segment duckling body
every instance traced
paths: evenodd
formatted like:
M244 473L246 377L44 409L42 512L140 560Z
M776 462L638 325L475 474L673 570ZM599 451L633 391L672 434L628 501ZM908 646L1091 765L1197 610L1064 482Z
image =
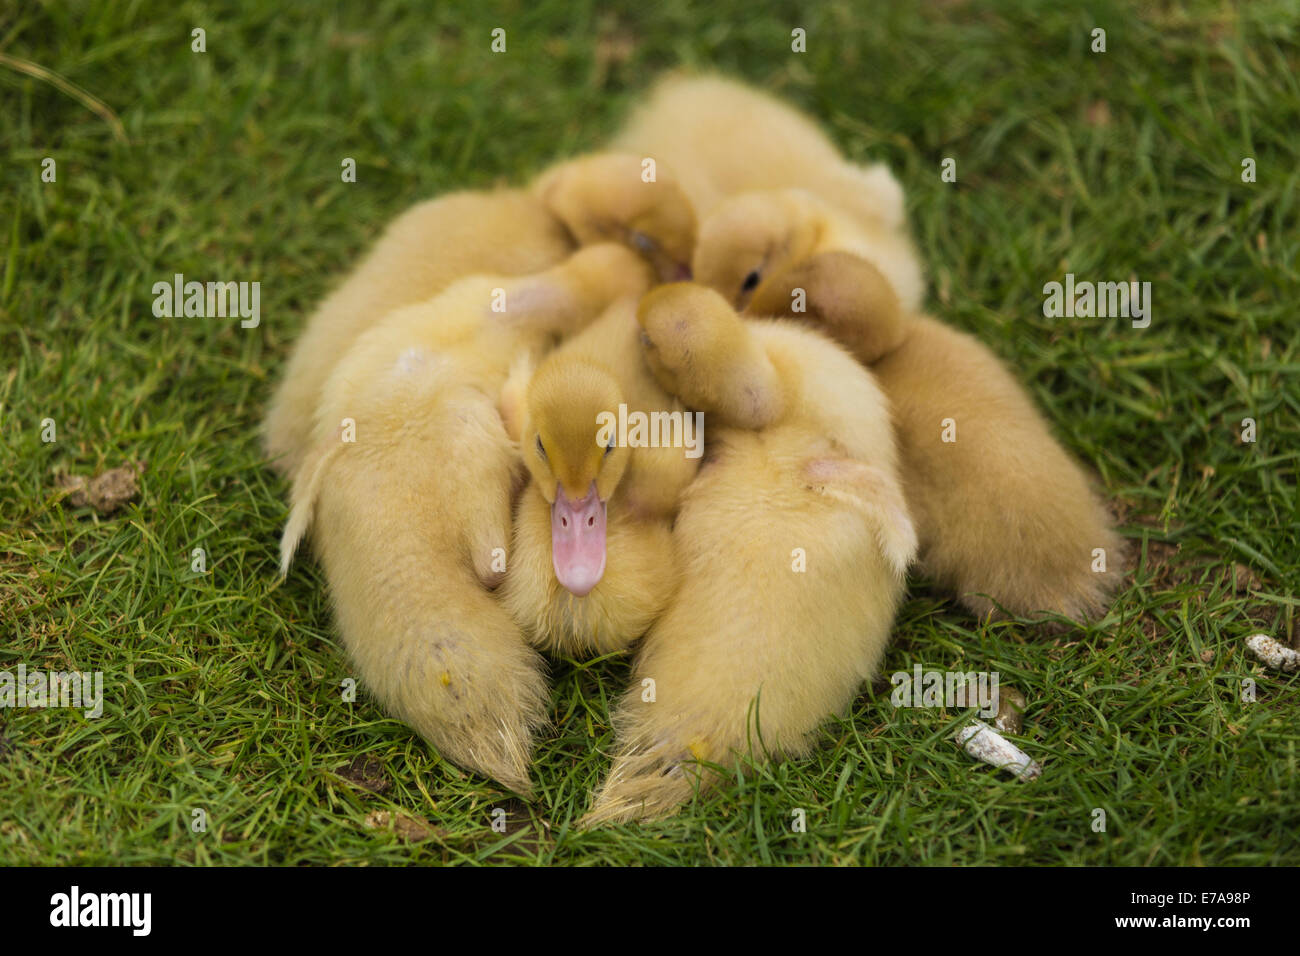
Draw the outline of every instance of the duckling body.
M680 581L676 596L647 634L636 656L633 686L613 716L618 738L613 765L584 822L588 825L657 817L671 812L693 794L695 761L729 762L734 751L777 754L802 754L822 720L849 704L882 656L916 543L896 473L896 453L886 400L867 372L842 349L816 333L784 321L742 321L723 298L699 285L679 284L654 291L640 305L648 364L663 387L706 415L708 459L684 494L672 535Z
M309 529L326 573L344 642L360 677L387 709L423 735L444 757L526 793L532 733L543 723L546 691L541 662L490 589L500 583L509 544L512 494L520 477L514 449L495 405L513 361L522 353L540 353L556 337L577 331L616 299L646 288L649 272L639 258L622 247L603 245L582 250L555 267L532 276L476 276L458 280L428 302L398 308L361 333L327 378L309 445L293 481L292 506L282 543L282 565L286 573L296 546Z
M527 409L520 447L533 476L517 507L512 557L501 596L532 644L554 652L576 655L620 652L642 635L670 600L676 584L670 529L680 494L695 474L699 454L684 446L620 447L618 432L601 440L601 414L616 422L632 414L666 413L685 423L683 405L664 391L646 369L640 350L635 298L615 302L600 318L546 357L527 386ZM575 499L584 496L593 482L605 507L603 571L589 589L566 581L556 550L567 529L557 526L557 497ZM572 486L570 495L557 486L565 477Z
M902 454L902 478L921 541L921 565L940 587L952 591L973 613L1027 616L1044 610L1080 620L1103 614L1123 571L1123 544L1081 467L1058 444L1024 388L984 344L927 316L904 309L882 271L853 244L841 242L853 227L818 198L787 190L752 193L723 201L703 224L696 252L696 276L746 307L747 314L790 316L835 338L874 372L891 405ZM785 249L775 272L761 281L749 300L737 288L738 277L756 266L755 246Z
M565 229L536 197L524 190L500 190L492 192L462 192L419 203L394 220L365 258L314 312L297 342L269 408L263 434L265 450L275 469L292 476L302 464L327 377L363 332L398 307L427 301L459 277L475 274L525 275L554 266L575 248Z
M609 148L651 158L670 169L696 211L703 241L705 224L723 202L746 192L795 189L814 195L852 225L853 236L840 239L836 248L850 248L877 265L888 279L905 309L919 308L925 291L921 263L907 231L902 187L884 164L864 166L848 162L825 134L809 118L774 97L722 76L671 74L658 83L612 141ZM760 255L780 252L774 249L756 249ZM695 280L701 281L697 258Z
M624 153L594 153L556 164L538 177L532 187L534 194L582 246L605 241L622 242L643 256L664 282L684 278L689 269L697 231L696 211L670 169L649 168L642 157Z
M1031 397L993 352L973 337L927 316L916 316L902 344L875 363L872 370L891 401L901 453L903 484L921 539L921 567L941 587L956 594L967 608L981 617L1008 613L1022 617L1046 610L1079 621L1103 616L1123 575L1124 543L1082 469L1055 439Z

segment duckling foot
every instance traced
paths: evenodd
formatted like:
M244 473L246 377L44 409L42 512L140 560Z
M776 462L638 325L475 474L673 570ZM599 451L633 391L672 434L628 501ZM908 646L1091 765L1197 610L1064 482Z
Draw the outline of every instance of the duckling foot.
M824 457L806 460L801 471L801 478L816 492L846 503L868 516L882 552L896 575L901 578L917 555L918 539L899 485L880 470L853 459Z

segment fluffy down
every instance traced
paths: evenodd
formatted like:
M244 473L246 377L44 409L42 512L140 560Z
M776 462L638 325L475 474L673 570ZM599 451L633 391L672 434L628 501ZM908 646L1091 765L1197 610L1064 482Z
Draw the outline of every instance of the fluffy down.
M392 222L368 255L324 301L309 320L290 357L284 376L273 398L263 428L264 448L274 467L287 477L295 474L301 464L328 376L363 332L398 307L429 300L456 279L476 273L519 275L541 271L561 261L574 247L561 223L531 194L517 189L492 192L462 192L419 203Z
M582 250L552 269L528 277L482 276L459 280L430 301L397 309L360 335L322 390L322 407L302 464L294 477L291 510L282 545L282 562L286 572L300 538L309 531L326 572L340 630L358 674L385 707L424 736L446 758L526 794L530 788L527 769L533 733L543 724L546 689L541 662L493 593L502 576L499 560L509 546L512 495L521 475L495 401L517 356L540 353L555 337L576 332L615 300L646 289L650 277L643 261L621 246L601 245Z
M671 74L657 84L612 142L609 148L656 160L660 167L669 169L699 216L701 243L707 234L711 217L736 218L736 212L722 209L728 199L756 191L802 190L835 212L833 218L843 235L837 248L849 248L879 266L907 311L919 307L925 291L921 264L907 230L902 188L885 164L863 165L848 162L824 133L809 118L774 97L722 76ZM727 261L745 260L745 270L733 278L741 279L768 254L779 255L780 249L756 248L746 242L743 230L734 236L740 246ZM693 262L695 280L712 285L723 280L710 272L710 260L701 260L698 249ZM736 291L729 286L718 290L730 299ZM767 274L772 274L775 263L769 261Z
M633 687L613 715L618 739L611 771L594 799L584 825L653 818L671 813L736 753L798 754L807 750L821 721L847 706L881 659L904 586L904 570L915 554L916 540L897 479L895 450L886 400L868 373L843 350L817 334L789 323L742 321L723 298L700 286L678 283L647 295L640 308L648 363L666 389L705 414L708 458L684 496L672 537L681 581L676 597L646 636L636 656Z
M544 649L576 656L622 651L642 635L669 602L677 584L670 533L680 494L694 476L698 462L683 441L675 446L640 447L643 436L613 435L614 445L602 446L598 419L604 414L618 420L622 404L628 414L665 414L683 429L689 425L680 402L666 394L650 374L641 356L635 298L617 302L600 318L545 359L527 386L520 449L532 478L517 507L514 548L502 598L531 641ZM606 565L598 584L586 595L573 594L560 581L553 563L553 523L557 496L567 484L572 495L582 496L593 483L607 508ZM671 436L684 439L684 431Z

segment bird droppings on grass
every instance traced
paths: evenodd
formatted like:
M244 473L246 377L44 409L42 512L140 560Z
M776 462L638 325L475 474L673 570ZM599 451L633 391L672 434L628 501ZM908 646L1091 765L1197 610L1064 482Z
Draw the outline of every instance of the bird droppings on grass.
M970 756L1000 769L1007 770L1021 780L1029 781L1037 779L1042 773L1042 767L1024 752L982 721L976 720L958 730L954 738Z
M447 831L434 825L427 820L410 815L383 810L370 812L365 818L364 823L368 829L391 831L403 842L414 843L434 839L444 841L449 835Z
M1246 645L1257 658L1268 667L1287 673L1291 673L1300 670L1300 651L1287 647L1266 634L1254 634L1246 639Z
M391 789L392 783L387 774L383 762L374 757L356 757L351 763L337 772L340 777L361 788L377 794L382 794Z

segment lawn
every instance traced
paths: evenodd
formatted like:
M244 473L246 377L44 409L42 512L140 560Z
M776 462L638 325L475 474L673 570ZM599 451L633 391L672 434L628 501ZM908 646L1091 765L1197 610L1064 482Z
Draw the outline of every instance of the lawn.
M103 716L72 709L0 708L0 864L268 864L516 863L597 864L1300 864L1300 675L1267 670L1243 646L1253 632L1295 644L1300 573L1300 344L1293 304L1300 298L1300 6L1293 2L1118 4L926 3L628 4L621 13L586 3L141 3L35 2L0 5L0 670L103 671ZM678 65L719 68L781 94L816 116L851 157L887 160L901 179L930 279L929 309L979 336L1012 365L1068 447L1099 474L1130 547L1130 573L1108 616L1090 625L975 621L915 578L883 668L995 671L1029 700L1019 744L1045 768L1032 783L974 762L949 739L965 712L892 708L887 683L868 688L809 760L738 768L729 785L662 823L578 833L573 826L608 761L608 706L628 676L626 661L553 662L555 728L535 754L536 801L528 806L444 761L362 692L349 704L339 689L351 673L331 621L322 572L308 559L279 582L276 548L288 490L262 462L256 428L304 318L389 219L413 202L449 189L520 181L553 159L597 146L657 72ZM1152 322L1044 316L1043 285L1065 276L1151 281ZM151 286L178 273L197 280L260 281L260 325L244 329L237 318L155 317ZM93 474L142 461L138 497L110 515L71 502L58 474ZM490 51L494 27L506 29L506 53ZM806 30L807 52L791 52L793 28ZM356 159L356 183L341 181L343 158ZM956 159L956 183L940 177L944 158Z

